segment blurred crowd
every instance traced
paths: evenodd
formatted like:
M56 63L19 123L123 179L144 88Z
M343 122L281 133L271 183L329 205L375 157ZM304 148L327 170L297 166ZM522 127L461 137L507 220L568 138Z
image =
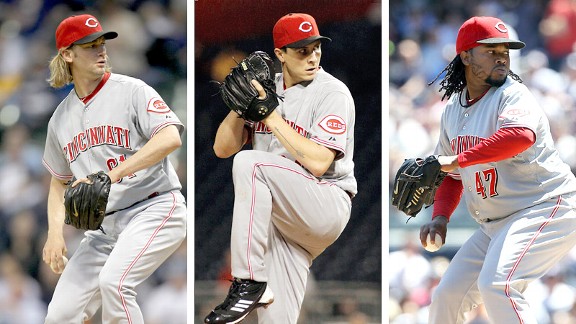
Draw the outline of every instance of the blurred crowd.
M483 1L447 0L436 1L416 0L390 2L389 45L389 117L387 126L389 142L389 179L394 179L394 175L404 158L429 155L433 152L438 138L440 116L444 107L439 90L439 81L429 85L455 56L455 40L460 25L471 16L495 16L501 18L510 28L512 36L526 42L526 47L519 51L511 51L511 70L519 75L532 92L547 115L556 145L563 159L576 172L576 0ZM426 309L431 294L451 256L432 257L421 248L417 239L407 239L404 248L391 252L387 268L390 282L390 298L389 313L390 323L426 323ZM576 323L575 293L576 274L573 269L576 264L576 250L550 274L530 286L528 295L532 306L539 315L538 323L547 324ZM468 323L488 323L481 307L469 315ZM468 218L463 208L453 219Z
M98 18L106 30L118 31L118 38L106 44L113 72L130 75L142 79L156 89L185 124L186 116L186 0L60 1L27 0L23 1L1 0L0 8L0 324L42 323L47 306L58 278L41 260L47 225L46 204L50 175L42 165L46 127L52 111L72 88L51 89L46 81L49 75L48 62L56 54L54 33L58 23L65 17L78 13L90 13ZM179 249L139 290L139 298L147 323L186 323L186 243ZM186 144L170 157L178 172L186 195L186 152ZM68 226L65 232L69 258L74 252L83 233ZM91 323L100 322L96 317Z
M428 306L430 302L431 295L450 261L450 256L424 252L415 236L412 240L408 240L401 249L390 252L385 272L388 276L389 284L389 303L383 307L388 307L389 324L426 324L428 319ZM567 324L576 323L576 248L570 254L541 279L530 284L525 293L526 299L536 314L539 324ZM467 314L466 324L489 324L484 307L481 305Z

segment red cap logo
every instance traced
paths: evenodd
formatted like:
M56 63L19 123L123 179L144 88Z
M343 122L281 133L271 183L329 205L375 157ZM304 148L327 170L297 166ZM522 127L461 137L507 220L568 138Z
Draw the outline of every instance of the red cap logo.
M277 21L273 29L274 47L276 48L291 47L303 47L316 40L321 39L325 39L329 40L331 39L320 35L315 19L310 15L302 13L291 13L284 16Z
M87 19L86 18L85 25L89 27L94 28L98 27L99 23L94 17L91 17Z
M456 42L456 51L458 55L463 51L469 50L482 44L491 44L508 43L510 49L521 49L526 45L522 42L517 40L513 40L509 38L508 29L504 23L500 19L493 17L472 17L462 24L459 30Z
M312 31L314 27L313 26L310 22L306 21L300 24L299 29L301 31L307 33Z
M103 36L107 39L113 39L119 35L115 32L104 32L99 22L94 16L86 14L81 15L72 16L65 19L60 23L56 30L56 49L66 48L73 44L82 44L91 42L102 36Z

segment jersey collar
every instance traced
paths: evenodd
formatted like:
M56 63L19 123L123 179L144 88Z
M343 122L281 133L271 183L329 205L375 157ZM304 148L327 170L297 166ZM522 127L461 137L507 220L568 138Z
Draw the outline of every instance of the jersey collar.
M469 108L470 107L480 100L491 88L492 87L489 87L479 96L475 98L471 99L468 98L468 89L466 88L461 91L458 96L458 100L461 106L465 108ZM463 101L462 94L465 93L465 103L461 102Z
M106 72L103 76L101 80L95 89L87 96L83 98L78 98L85 104L87 104L99 91L102 88L109 78L111 74L110 72Z

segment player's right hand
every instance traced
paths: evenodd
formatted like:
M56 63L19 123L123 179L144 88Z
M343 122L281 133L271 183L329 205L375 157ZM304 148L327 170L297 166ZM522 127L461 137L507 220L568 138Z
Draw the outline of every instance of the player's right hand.
M52 270L53 272L58 274L62 272L65 266L65 262L63 257L67 255L67 250L64 239L62 235L49 235L43 249L42 259Z
M441 166L441 170L445 172L450 172L458 168L459 168L458 158L457 154L452 156L438 156L438 162L439 162Z
M426 246L426 242L429 235L431 235L431 237L435 237L435 234L439 234L442 238L443 242L445 242L447 232L447 228L448 220L445 216L437 216L431 221L421 226L420 231L420 238L422 246Z

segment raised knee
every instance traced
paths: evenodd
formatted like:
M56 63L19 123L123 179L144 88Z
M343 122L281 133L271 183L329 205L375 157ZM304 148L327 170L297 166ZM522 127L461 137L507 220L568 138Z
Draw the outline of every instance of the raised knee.
M499 296L505 294L506 285L503 283L499 283L492 280L485 279L479 278L477 283L479 291L484 300L487 300L487 298L494 298L494 296Z
M264 162L270 161L270 153L266 152L259 151L253 150L245 150L239 152L234 156L232 170L233 179L237 180L241 178L251 177L251 175L254 170L255 166Z
M244 167L248 165L252 165L256 160L254 157L255 153L251 150L244 150L239 152L234 156L233 161L233 169L236 168L240 168Z

